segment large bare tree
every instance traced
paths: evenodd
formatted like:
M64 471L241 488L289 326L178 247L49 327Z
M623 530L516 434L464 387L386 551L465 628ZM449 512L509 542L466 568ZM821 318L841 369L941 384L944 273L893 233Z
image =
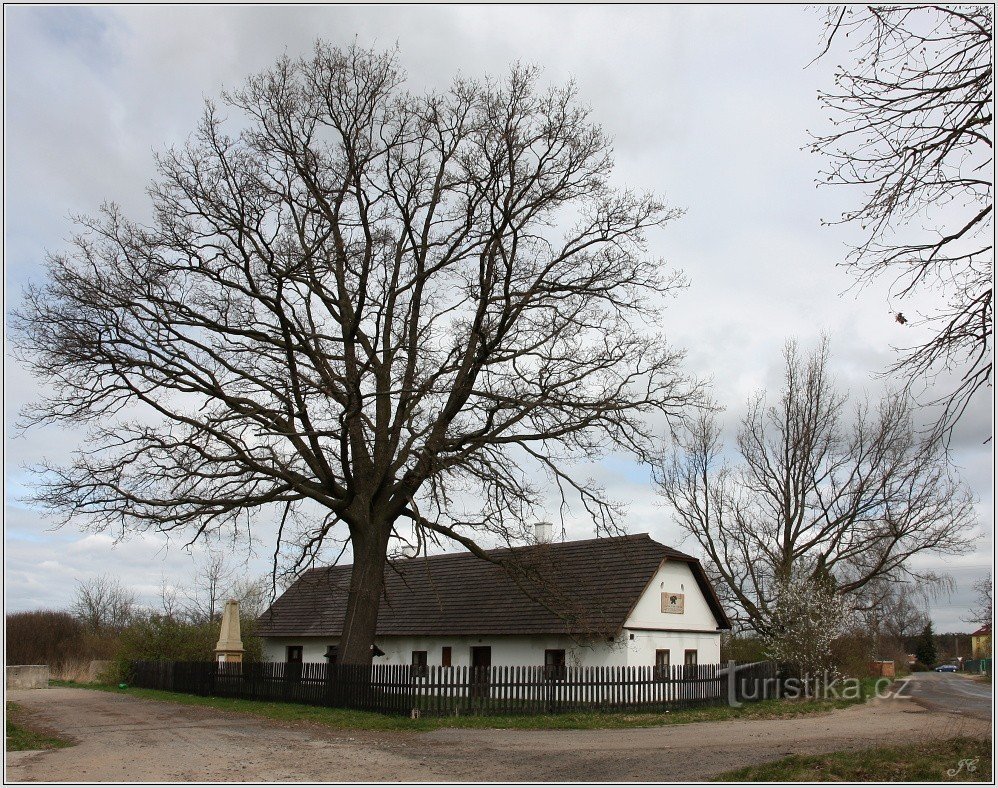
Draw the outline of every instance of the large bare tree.
M658 470L658 487L681 527L697 541L722 592L742 623L763 634L769 634L780 589L789 582L831 583L854 610L862 606L864 589L878 579L918 578L908 559L925 552L952 553L963 551L974 522L972 495L953 476L939 443L920 436L913 426L909 399L891 395L875 405L865 403L850 407L847 397L837 392L829 376L827 342L805 358L793 342L787 345L784 384L775 402L763 392L751 399L736 439L737 460L727 457L720 426L712 415L703 415L681 440L681 447Z
M940 374L952 375L928 401L940 408L937 429L947 436L973 399L990 391L993 377L993 160L992 145L993 73L992 8L988 5L859 5L831 7L827 16L825 52L835 45L848 45L843 64L836 69L834 88L818 94L832 124L828 132L816 137L813 149L824 155L827 165L819 182L854 187L864 197L840 219L861 229L861 238L846 261L861 283L888 280L896 319L919 336L905 348L888 372L907 379L909 391L931 383ZM932 303L923 313L919 303Z
M653 197L613 187L610 141L578 102L573 86L543 88L534 69L516 67L501 81L456 80L445 92L417 95L406 91L395 54L318 44L310 57L282 60L223 98L225 111L208 102L203 121L189 143L158 158L159 177L150 190L155 218L146 226L130 221L113 204L83 223L73 251L49 256L47 281L29 289L16 320L21 352L42 382L45 397L25 413L27 423L84 423L92 432L68 467L45 467L36 499L56 513L98 529L178 531L190 536L246 526L249 516L272 510L280 524L279 545L295 546L298 566L313 559L323 544L350 545L354 562L340 653L345 663L369 661L389 548L399 539L448 538L481 555L482 536L510 541L522 536L551 484L566 505L583 506L600 534L615 528L616 506L575 464L614 450L649 460L662 422L679 418L699 394L658 330L661 296L682 283L646 252L644 234L678 215ZM244 122L230 135L228 114Z

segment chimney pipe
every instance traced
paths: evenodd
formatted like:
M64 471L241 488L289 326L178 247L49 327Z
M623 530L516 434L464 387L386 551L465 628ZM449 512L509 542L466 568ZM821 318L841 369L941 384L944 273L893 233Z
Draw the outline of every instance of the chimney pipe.
M544 521L535 523L534 528L534 540L536 544L546 544L551 542L553 538L553 527L552 523Z

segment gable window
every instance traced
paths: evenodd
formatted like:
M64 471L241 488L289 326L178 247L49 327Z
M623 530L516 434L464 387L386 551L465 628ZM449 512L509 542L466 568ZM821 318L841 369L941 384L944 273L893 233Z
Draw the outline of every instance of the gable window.
M548 680L564 680L567 674L566 663L566 653L564 649L547 649L545 652L545 678Z
M671 657L669 649L657 649L655 653L655 667L656 677L660 680L667 680L670 676L670 661Z
M412 659L411 663L413 676L422 678L427 676L427 651L423 650L419 651L414 650L412 653Z
M448 646L443 646L441 652L441 666L446 667L452 667L452 647Z

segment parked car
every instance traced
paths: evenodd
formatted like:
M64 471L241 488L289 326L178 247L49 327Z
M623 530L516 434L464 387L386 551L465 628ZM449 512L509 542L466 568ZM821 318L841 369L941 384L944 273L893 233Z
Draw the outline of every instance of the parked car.
M945 664L939 666L935 668L935 672L958 672L958 667L954 665L950 664Z

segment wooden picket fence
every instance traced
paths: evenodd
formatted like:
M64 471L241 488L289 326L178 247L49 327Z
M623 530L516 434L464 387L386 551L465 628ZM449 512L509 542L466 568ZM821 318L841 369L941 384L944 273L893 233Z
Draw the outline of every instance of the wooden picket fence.
M778 667L769 661L734 667L726 665L596 667L495 666L483 668L375 664L369 667L307 663L132 662L130 680L134 686L200 695L340 707L398 715L497 715L590 712L661 711L774 697ZM734 669L735 681L727 675Z

